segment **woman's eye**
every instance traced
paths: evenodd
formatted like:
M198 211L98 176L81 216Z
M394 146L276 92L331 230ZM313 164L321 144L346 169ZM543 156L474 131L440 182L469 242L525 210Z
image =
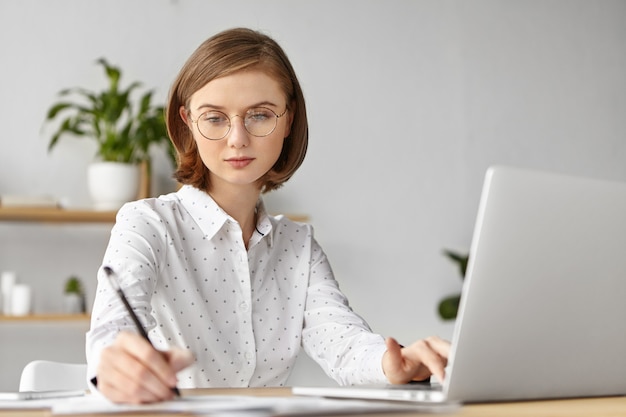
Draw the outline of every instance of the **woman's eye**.
M268 110L260 109L253 109L247 112L247 119L251 120L252 121L264 121L270 118L272 113Z
M205 113L201 116L201 120L204 122L214 124L219 124L227 122L228 118L224 114L217 112L207 112L209 113Z

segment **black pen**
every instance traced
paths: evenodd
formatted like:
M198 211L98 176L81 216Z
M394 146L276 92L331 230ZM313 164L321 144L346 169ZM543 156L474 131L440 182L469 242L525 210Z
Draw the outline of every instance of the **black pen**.
M112 287L117 293L119 297L122 302L140 334L150 345L154 347L148 336L148 335L133 310L128 301L117 280L115 272L108 266L104 266L103 269ZM180 392L177 387L173 387L172 390L176 396L180 396Z

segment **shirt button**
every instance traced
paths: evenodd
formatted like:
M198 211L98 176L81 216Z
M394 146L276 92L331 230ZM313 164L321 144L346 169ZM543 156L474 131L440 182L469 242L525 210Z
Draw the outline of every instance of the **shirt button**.
M252 360L254 358L254 354L253 353L248 351L248 352L244 353L246 354L244 355L247 360Z
M241 302L239 306L240 310L246 312L248 311L249 307L248 303L244 302Z

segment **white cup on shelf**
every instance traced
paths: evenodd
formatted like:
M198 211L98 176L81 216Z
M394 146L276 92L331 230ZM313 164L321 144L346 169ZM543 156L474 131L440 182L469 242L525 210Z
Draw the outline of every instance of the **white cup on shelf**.
M15 284L13 287L11 301L11 311L12 315L17 316L22 316L27 315L31 313L32 299L32 291L30 286L25 284Z
M0 276L0 290L2 297L2 313L9 316L12 312L11 304L12 298L12 293L17 280L17 274L12 271L4 271Z

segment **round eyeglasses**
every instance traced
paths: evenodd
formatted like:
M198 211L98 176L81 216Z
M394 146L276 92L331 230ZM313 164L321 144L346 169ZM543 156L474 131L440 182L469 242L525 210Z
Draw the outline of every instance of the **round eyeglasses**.
M248 109L243 118L243 125L247 132L256 137L264 137L270 135L276 128L278 119L286 114L287 108L282 114L278 115L269 108L261 107ZM227 136L231 128L231 118L223 112L215 110L211 110L201 114L197 120L193 120L190 115L191 122L196 124L199 132L205 138L211 140L220 140ZM232 117L241 117L239 114Z

